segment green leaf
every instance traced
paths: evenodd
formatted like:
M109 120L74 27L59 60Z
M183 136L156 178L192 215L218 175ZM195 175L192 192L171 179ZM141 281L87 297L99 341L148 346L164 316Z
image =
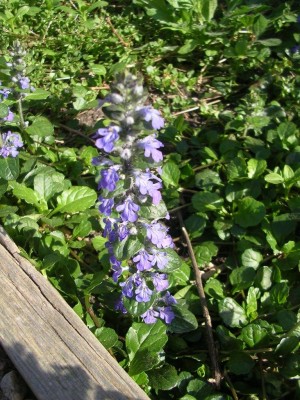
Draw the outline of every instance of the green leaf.
M160 355L158 353L154 352L149 348L149 349L144 349L137 353L136 355L130 363L129 370L128 372L130 376L139 374L145 371L148 371L152 369L158 365L161 361Z
M219 302L219 313L221 317L225 324L231 327L236 327L240 328L247 324L248 320L245 311L233 298L227 297Z
M177 371L175 367L166 363L164 366L158 369L154 369L148 372L148 375L151 386L156 390L170 390L175 387L177 386L179 378L178 379Z
M251 267L255 269L257 269L258 268L260 263L263 259L262 255L258 251L251 249L246 249L243 253L241 257L242 261L242 265L246 267Z
M58 213L58 212L63 213L74 213L86 210L95 205L96 199L97 201L97 196L96 192L92 189L84 186L74 186L69 189L65 191L59 196L58 195L57 201L58 205L52 213L52 215Z
M37 175L34 177L34 190L43 198L47 201L52 198L54 194L62 192L64 189L63 180L64 182L64 175L58 172L51 168Z
M223 204L223 200L218 194L209 192L198 192L192 196L192 204L196 211L205 212L209 210L216 210L221 208Z
M282 355L289 355L297 349L299 348L299 338L295 336L290 336L281 339L275 350L276 353Z
M197 319L196 319L195 315L191 312L185 307L180 305L181 304L177 304L172 306L172 310L174 311L175 317L171 323L168 327L169 330L174 333L183 333L192 331L196 329L197 329L198 325Z
M236 268L230 273L229 278L230 282L234 287L233 294L239 291L250 287L253 283L255 276L255 272L254 268L250 267L239 267L241 268Z
M16 180L19 175L19 160L18 156L17 158L8 157L6 158L0 158L0 178L2 178L7 181L12 180Z
M98 75L106 75L107 72L105 67L103 65L99 64L92 64L94 65L90 65L90 69L93 74Z
M265 170L267 166L267 162L264 160L250 159L247 163L248 172L248 176L250 179L254 179L260 176Z
M144 206L144 205L140 207L139 216L148 220L153 219L151 220L156 220L161 219L166 217L168 213L168 211L164 202L162 200L158 205L154 205Z
M50 92L47 91L42 89L36 88L33 92L29 93L26 94L23 101L34 100L43 100L49 97L50 93Z
M141 250L144 246L143 242L140 241L138 237L134 236L130 236L119 242L115 242L113 248L114 246L114 253L118 260L127 260L133 256Z
M272 302L279 305L281 304L285 304L287 300L289 293L289 288L288 284L284 282L280 282L275 284L270 291L270 297Z
M175 271L180 268L183 263L183 261L173 249L167 248L162 250L167 254L168 259L168 263L164 268L160 269L163 273L164 272L170 273Z
M218 251L217 245L216 247L213 242L204 242L200 245L194 247L194 251L196 259L197 262L199 266L203 266L205 264L209 263L213 257L217 255Z
M161 176L163 181L166 186L166 187L173 186L177 186L179 181L180 175L180 170L175 162L171 161L168 161L163 167Z
M43 117L37 117L33 122L26 130L27 133L32 136L44 137L48 136L52 136L54 132L54 128L50 121L47 118Z
M228 364L228 369L233 373L237 375L243 375L247 374L251 371L255 364L254 360L251 357L251 356L243 352L232 352L229 359Z
M234 217L235 222L244 228L258 225L264 218L266 213L265 206L263 203L256 200L251 197L246 197L238 202L238 210Z
M278 46L283 42L280 39L276 38L268 38L270 39L258 40L257 42L262 44L263 45L267 47L271 47Z
M7 116L9 113L9 109L7 105L3 103L0 103L0 119L7 117Z
M13 194L18 198L23 200L29 204L31 204L37 207L38 209L40 206L40 199L41 199L38 193L32 189L25 186L24 184L20 184L16 182L11 182L10 185L13 189Z
M207 397L213 390L212 386L210 385L206 382L202 380L198 379L193 379L188 383L187 387L187 391L190 395L194 396L198 399L206 399Z
M151 307L154 302L155 298L153 295L149 302L138 302L134 299L130 299L125 297L124 296L123 303L127 311L132 315L137 317L142 315L143 314Z
M299 380L300 378L300 355L298 354L292 354L286 359L282 368L281 372L286 378Z
M253 25L253 31L255 35L257 38L263 34L266 30L269 24L269 21L261 14L255 18Z
M234 158L234 159L230 161L226 169L227 177L229 182L231 181L244 180L247 176L247 166L245 160L241 158Z
M106 349L108 349L116 345L118 341L118 336L114 329L105 327L100 327L102 328L97 328L94 333L97 338Z
M168 338L166 334L166 327L159 319L155 324L133 323L129 329L126 336L126 346L129 355L129 359L131 362L137 353L150 348L152 352L160 352L163 348L167 342Z
M183 45L183 46L180 47L178 51L178 54L183 54L181 55L187 54L191 52L199 45L199 41L194 39L186 39Z
M252 323L243 328L242 327L241 335L238 337L241 339L250 347L260 346L264 344L268 341L269 335L267 329L266 329L258 324L254 323Z
M207 294L213 298L219 300L223 299L225 297L224 293L224 289L223 286L220 281L214 278L209 278L209 279L206 283L204 289Z
M210 21L213 19L216 9L218 5L218 1L216 0L202 0L202 14L206 21Z
M284 179L280 174L276 173L268 173L264 178L266 182L273 184L282 184L284 181Z

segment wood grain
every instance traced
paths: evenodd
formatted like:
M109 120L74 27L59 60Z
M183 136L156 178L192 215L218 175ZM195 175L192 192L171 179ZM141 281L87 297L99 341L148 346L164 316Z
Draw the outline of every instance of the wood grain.
M2 345L9 357L37 398L41 400L127 400L132 399L145 400L149 398L117 363L45 278L26 260L20 256L17 246L13 243L1 226L0 229L0 340Z

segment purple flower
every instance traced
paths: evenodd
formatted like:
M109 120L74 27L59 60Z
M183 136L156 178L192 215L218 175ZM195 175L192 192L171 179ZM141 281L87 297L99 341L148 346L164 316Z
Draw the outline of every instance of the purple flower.
M114 146L114 142L119 139L119 137L120 127L116 126L110 126L106 128L102 128L98 129L94 137L97 138L95 144L97 148L102 149L106 152L109 153L113 150Z
M165 303L165 304L169 306L177 303L176 299L167 291L163 298L162 299Z
M168 280L167 279L167 275L165 274L164 274L155 273L151 274L153 281L154 286L156 290L156 291L160 292L165 290L168 288L169 284Z
M118 228L118 236L120 241L124 240L129 234L130 232L128 228L128 226L127 222L121 222L123 223L119 223Z
M161 129L164 125L164 120L161 115L159 111L155 109L150 106L146 106L137 110L139 115L146 121L149 122L151 121L152 127L157 130Z
M128 298L132 298L134 294L133 292L134 288L133 279L131 275L125 282L120 283L120 285L122 288L122 294Z
M104 236L102 237L107 237L110 242L115 242L118 237L117 232L117 228L116 219L110 218L106 218L102 221L104 221L105 225L102 235Z
M29 87L30 81L28 77L20 77L19 79L19 83L22 90L30 88Z
M23 143L19 134L10 132L9 130L7 133L4 133L0 135L0 154L3 158L7 158L9 156L16 157L19 153L20 152L16 149L23 147Z
M162 161L163 157L162 152L156 149L163 147L163 144L155 138L155 135L150 135L138 141L137 142L137 146L145 151L144 152L145 157L151 157L155 162L159 162Z
M158 269L162 269L168 264L169 260L167 254L167 253L159 251L155 250L157 249L152 249L153 258L151 263L153 267L154 265L155 267L155 263Z
M114 282L117 282L122 273L121 261L120 263L119 259L118 261L114 255L111 255L110 258L109 257L113 272L112 278L113 277Z
M124 306L122 299L120 299L116 301L115 305L115 309L116 311L120 311L124 314L128 313L127 312L126 308Z
M116 209L118 212L122 212L121 217L123 221L135 222L138 218L138 216L137 212L139 211L140 207L136 204L133 201L129 195L124 201L124 203L117 206Z
M152 293L152 290L149 289L147 285L145 280L142 280L142 281L135 291L136 297L136 301L141 302L146 302L150 301Z
M159 248L175 247L174 246L172 239L167 233L167 228L162 224L158 222L151 224L145 224L147 233L147 238L155 245Z
M154 257L145 250L141 250L133 259L133 260L136 264L138 270L141 271L148 270L152 268L152 264L151 263Z
M12 122L14 118L14 114L10 109L7 116L3 118L3 120L8 122Z
M112 212L112 209L114 205L114 200L113 198L109 199L104 198L101 196L100 195L98 199L101 203L99 206L99 211L105 215L108 216L110 216Z
M102 170L101 171L100 176L101 174L101 178L99 182L99 188L108 189L106 190L111 191L115 190L117 181L119 180L119 176L116 170L119 167L112 166L112 167Z
M151 324L156 322L158 317L159 317L159 313L151 308L148 310L143 314L141 316L146 324Z
M7 88L2 88L4 89L0 89L0 93L3 97L3 99L7 99L9 94L11 93L11 90ZM1 85L1 81L0 83Z
M170 324L175 317L175 315L171 308L172 307L160 307L158 308L159 312L159 317L163 320L168 324Z
M135 185L138 187L141 194L144 195L148 194L152 197L152 201L154 205L156 205L160 203L162 197L160 191L158 190L162 188L161 179L157 177L152 173L148 171L144 172L146 173L136 172L135 175ZM156 180L157 182L155 183L151 180Z

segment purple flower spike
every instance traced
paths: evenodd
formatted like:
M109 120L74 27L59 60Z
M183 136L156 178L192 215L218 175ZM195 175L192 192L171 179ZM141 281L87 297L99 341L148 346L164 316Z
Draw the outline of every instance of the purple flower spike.
M116 171L117 168L113 166L107 169L101 171L101 178L99 184L99 188L108 189L106 190L111 191L115 190L116 186L116 184L119 179L118 173Z
M107 128L102 128L98 129L94 137L97 138L95 143L96 147L103 150L108 153L110 153L114 148L114 142L119 139L119 133L121 129L117 126L111 126Z
M17 149L22 147L23 143L19 134L8 131L7 133L3 133L0 137L0 155L4 158L6 158L10 156L15 157L20 153Z
M163 144L155 138L155 135L150 135L142 139L137 142L137 146L140 148L144 150L144 154L146 158L152 157L153 161L158 162L162 161L163 157L162 152L156 149L163 147Z
M124 203L116 207L117 212L122 212L121 217L123 221L134 222L138 219L138 215L137 212L139 211L140 207L136 204L133 201L129 195L125 200Z
M151 324L156 322L158 317L159 317L159 313L151 308L148 310L143 314L141 316L146 324Z
M147 106L143 107L138 110L138 113L145 121L150 122L151 120L152 127L157 130L161 129L164 125L164 120L161 115L159 111L155 109L150 106Z
M152 290L149 289L145 281L146 280L142 280L141 284L137 287L135 291L136 297L136 301L141 302L146 302L150 301L152 293Z

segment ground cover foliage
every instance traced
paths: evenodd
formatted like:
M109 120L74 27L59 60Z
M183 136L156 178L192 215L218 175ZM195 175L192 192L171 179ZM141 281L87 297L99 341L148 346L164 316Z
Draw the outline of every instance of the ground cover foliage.
M228 0L72 1L47 0L43 1L3 0L0 5L1 133L9 131L21 134L24 145L17 157L0 158L0 215L3 226L20 247L22 252L57 289L105 347L153 399L297 399L300 394L299 313L300 295L299 272L300 243L299 239L300 117L299 72L300 50L300 7L297 1ZM108 254L103 236L103 217L98 210L97 168L91 162L98 154L91 135L107 123L97 107L99 99L105 97L116 73L126 68L143 77L151 103L165 116L166 124L159 134L159 140L164 143L163 198L171 216L168 225L181 260L171 274L169 291L176 299L179 308L175 319L169 326L160 321L147 325L137 316L121 315L113 309L119 291L111 276ZM204 320L190 259L181 230L181 224L186 227L203 280L222 377L220 389L211 382L213 375L205 334ZM11 52L17 39L27 53L23 57L31 86L22 90L12 81ZM5 99L3 88L10 88L13 92ZM14 112L14 119L8 118L9 111Z

